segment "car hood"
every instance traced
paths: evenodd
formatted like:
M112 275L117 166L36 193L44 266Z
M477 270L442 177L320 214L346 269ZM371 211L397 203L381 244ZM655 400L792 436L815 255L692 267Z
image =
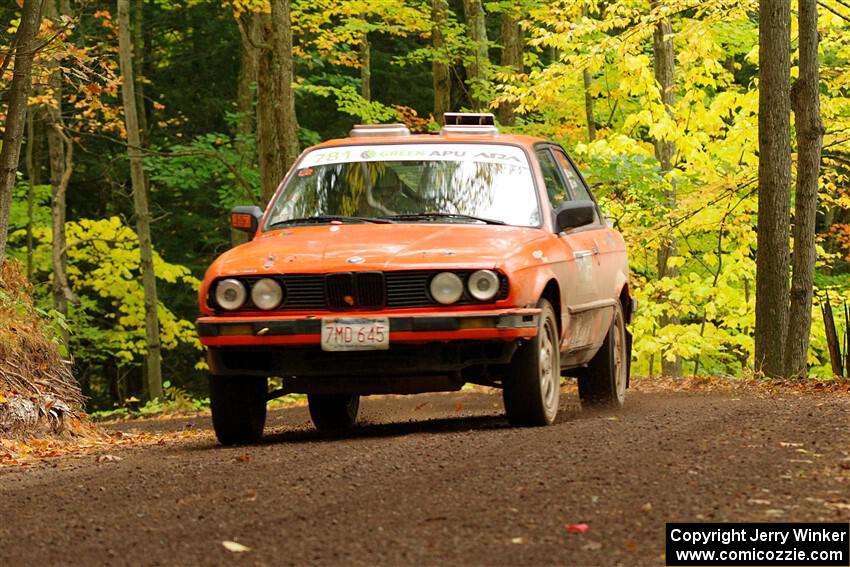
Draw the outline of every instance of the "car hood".
M353 224L306 226L268 232L223 254L210 268L208 276L218 277L224 275L375 270L453 268L501 268L512 258L522 257L524 249L545 237L544 230L532 228L490 225L416 223L418 224Z

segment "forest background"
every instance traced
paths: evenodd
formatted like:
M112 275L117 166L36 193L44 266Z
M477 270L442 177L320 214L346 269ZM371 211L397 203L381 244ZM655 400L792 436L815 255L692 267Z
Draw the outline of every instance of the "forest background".
M96 0L44 0L35 40L32 81L20 160L12 195L7 254L32 283L38 308L95 411L160 394L150 372L150 347L161 349L161 378L171 390L205 396L205 363L194 329L198 284L207 265L234 242L227 211L238 204L264 204L299 150L322 140L345 135L353 123L401 121L416 131L437 130L443 111L494 111L504 131L544 136L562 144L576 160L612 222L624 234L630 248L633 292L641 304L634 325L634 374L744 376L756 371L756 283L759 170L759 4L751 0L464 1L358 0L120 0L116 3ZM802 374L822 380L835 376L821 312L828 295L837 312L850 294L850 4L845 0L821 0L817 5L820 119L824 126L812 244L816 254L810 336L804 324L787 331L809 337ZM0 112L7 112L14 68L9 63L29 0L0 6ZM790 37L790 84L798 78L798 12L786 11ZM143 281L144 225L149 220L156 303ZM798 150L793 122L786 138L794 153ZM126 111L129 107L138 120L137 142ZM151 213L139 215L139 197L146 196ZM158 340L150 340L151 314L156 318ZM786 241L797 216L785 217ZM0 288L0 303L15 300ZM132 77L132 100L123 77Z

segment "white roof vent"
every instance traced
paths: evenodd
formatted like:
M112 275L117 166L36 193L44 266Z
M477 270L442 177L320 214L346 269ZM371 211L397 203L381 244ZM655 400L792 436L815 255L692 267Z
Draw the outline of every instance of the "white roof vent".
M495 125L495 119L493 113L444 113L444 125L440 132L444 134L463 134L495 136L500 132Z
M403 124L398 123L394 124L356 124L349 134L351 138L385 137L387 136L394 137L402 137L410 135L410 130Z

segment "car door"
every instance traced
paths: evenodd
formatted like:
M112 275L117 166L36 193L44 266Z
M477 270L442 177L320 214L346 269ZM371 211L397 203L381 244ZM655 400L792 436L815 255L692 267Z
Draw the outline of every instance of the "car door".
M597 269L594 259L595 244L591 233L583 227L568 232L555 235L559 243L563 247L567 261L553 267L560 285L563 307L562 312L563 334L561 346L562 350L570 351L589 346L593 343L597 324L595 311L591 308L600 296L595 273ZM565 176L561 171L551 147L547 144L536 147L536 154L547 192L551 216L563 202L574 200L574 192L568 187Z
M592 314L592 344L601 344L609 327L616 299L614 295L616 274L614 268L616 264L608 260L615 252L616 239L610 237L611 230L597 206L593 224L575 230L569 237L579 241L584 250L592 251L593 273L595 284L595 296L593 300L578 307ZM551 150L559 166L559 172L563 175L566 186L574 199L595 201L585 182L564 150L558 146L551 146Z

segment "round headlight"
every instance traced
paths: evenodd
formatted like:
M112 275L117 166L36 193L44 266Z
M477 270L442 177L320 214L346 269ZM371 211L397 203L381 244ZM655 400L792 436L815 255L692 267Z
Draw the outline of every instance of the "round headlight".
M433 298L438 302L445 305L456 303L463 296L463 283L459 277L453 273L449 272L441 272L432 279L430 285L430 291Z
M471 274L468 281L468 289L470 294L476 299L480 301L487 301L496 296L499 288L499 279L495 272L488 270L479 270Z
M264 278L253 284L251 291L251 298L253 303L259 308L265 310L270 310L279 306L283 298L283 292L281 287L275 280L268 278Z
M241 282L235 279L226 279L219 282L216 287L215 296L216 301L221 308L228 310L235 310L240 308L245 302L247 295L245 287Z

